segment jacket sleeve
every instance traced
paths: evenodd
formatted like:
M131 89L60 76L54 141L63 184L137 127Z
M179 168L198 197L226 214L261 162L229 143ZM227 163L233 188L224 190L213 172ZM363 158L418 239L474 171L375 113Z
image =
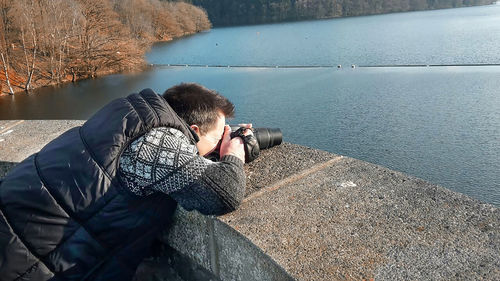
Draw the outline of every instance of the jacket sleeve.
M195 209L206 215L220 215L235 210L242 200L245 192L245 177L242 160L230 155L225 156L218 162L211 161L199 155L196 146L189 143L188 139L178 130L171 128L156 128L139 138L126 148L121 157L119 169L121 179L134 194L144 196L157 192L162 192L169 195L187 210Z
M243 198L245 191L245 175L243 169L243 162L235 156L225 156L218 162L212 162L212 164L208 165L200 178L192 183L169 194L187 210L195 209L206 215L221 215L233 211L237 209Z

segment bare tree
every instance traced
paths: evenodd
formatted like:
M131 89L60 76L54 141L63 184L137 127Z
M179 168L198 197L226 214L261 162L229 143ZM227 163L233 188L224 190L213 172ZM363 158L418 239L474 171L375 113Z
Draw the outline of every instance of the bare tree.
M121 22L127 27L128 27L131 34L136 40L140 40L140 42L151 42L155 40L154 35L154 31L152 23L152 15L154 7L158 2L154 0L112 0L114 3L113 8L118 14Z
M184 34L181 35L187 34L194 33L196 32L196 26L192 18L191 17L191 5L181 2L175 4L176 12L176 19L179 23Z
M195 25L195 32L200 32L211 28L211 24L208 18L206 11L202 8L191 6L191 17Z
M41 0L41 8L44 12L45 16L40 19L42 21L39 34L40 45L40 49L48 59L48 71L50 75L50 79L60 83L64 77L66 68L68 61L67 57L70 41L75 38L75 31L78 21L78 5L72 0Z
M9 60L9 43L8 36L10 32L10 28L11 24L8 14L10 7L11 1L7 0L0 0L0 54L2 61L3 69L7 86L9 91L8 93L12 95L14 94L10 81L9 74L10 63ZM1 88L1 80L0 82L0 90Z
M118 14L114 12L109 1L78 0L81 6L81 10L84 17L81 28L79 37L80 45L78 56L81 60L80 72L83 70L84 74L94 78L99 70L120 70L124 68L128 65L134 64L142 58L142 52L137 46L136 42L131 38L130 34L119 21Z
M31 89L31 84L35 70L37 56L38 40L38 35L36 19L38 15L37 12L41 10L39 1L33 0L14 0L14 6L18 28L20 29L21 42L21 46L23 50L25 62L26 80L24 87L26 91Z
M175 15L176 11L175 7L176 3L166 2L159 2L157 8L155 8L152 15L156 38L159 40L167 40L171 39L175 37L182 36L184 32L182 30L180 25L177 21Z
M0 54L2 82L5 80L11 93L14 86L24 87L25 91L44 84L57 83L70 79L74 81L82 77L94 77L99 74L115 72L138 67L144 63L144 54L154 41L167 40L211 27L205 12L185 3L178 3L155 0L0 0Z
M7 58L7 61L4 55L4 52L0 51L0 55L2 60L3 68L6 80L6 81L9 91L8 93L12 95L14 94L14 92L10 83L10 80L8 72L9 72L9 62ZM1 86L1 83L0 85ZM1 90L1 87L0 88Z

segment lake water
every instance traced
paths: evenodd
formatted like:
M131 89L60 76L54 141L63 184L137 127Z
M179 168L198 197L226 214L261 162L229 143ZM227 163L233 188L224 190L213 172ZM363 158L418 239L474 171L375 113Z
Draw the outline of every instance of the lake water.
M148 87L160 92L180 82L195 81L217 90L236 103L237 113L234 123L252 121L256 126L281 128L287 141L361 159L407 173L500 206L500 66L396 67L350 68L350 65L467 64L500 64L500 4L491 6L278 24L221 28L168 43L156 44L147 57L149 62L156 64L183 64L249 66L310 66L343 64L344 68L204 67L178 67L156 66L152 70L137 74L114 75L53 88L44 88L32 93L0 98L0 119L85 119L110 100Z

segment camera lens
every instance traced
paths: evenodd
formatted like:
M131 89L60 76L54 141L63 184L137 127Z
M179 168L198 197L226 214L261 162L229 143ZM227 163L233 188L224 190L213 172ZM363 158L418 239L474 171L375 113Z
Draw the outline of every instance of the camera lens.
M253 131L254 131L254 135L256 138L259 144L260 149L266 149L278 145L282 143L282 133L280 129L278 128L254 128Z
M278 128L252 128L254 136L256 137L260 149L267 149L280 144L282 143L282 133L280 129ZM239 128L241 128L239 126L235 125L230 125L231 129L233 132Z

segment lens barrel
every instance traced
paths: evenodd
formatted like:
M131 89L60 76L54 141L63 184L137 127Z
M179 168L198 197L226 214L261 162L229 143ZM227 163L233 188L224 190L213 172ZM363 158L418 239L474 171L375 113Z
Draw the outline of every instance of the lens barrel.
M258 142L260 149L267 149L277 145L281 144L283 136L281 130L278 128L252 128L254 135L256 138ZM239 126L230 125L232 131L238 130Z
M260 149L267 149L280 144L282 143L282 133L280 129L278 128L254 128L254 135L256 138L259 144Z

